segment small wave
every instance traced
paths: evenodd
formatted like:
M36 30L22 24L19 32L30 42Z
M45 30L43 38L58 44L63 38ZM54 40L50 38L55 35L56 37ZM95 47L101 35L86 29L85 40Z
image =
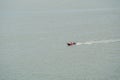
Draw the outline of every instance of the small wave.
M119 42L120 40L120 39L111 39L109 40L105 40L93 41L81 42L77 42L76 45L88 45L95 44L104 43L108 43Z

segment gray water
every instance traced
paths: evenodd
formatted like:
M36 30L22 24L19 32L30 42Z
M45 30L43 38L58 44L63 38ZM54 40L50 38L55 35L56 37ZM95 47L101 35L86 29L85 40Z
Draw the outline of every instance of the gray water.
M59 1L55 0L43 0L45 1L39 0L19 0L21 1L13 0L6 0L0 1L2 4L0 10L0 80L120 80L120 41L114 41L107 43L99 44L85 45L73 46L69 47L65 44L70 41L81 42L97 41L108 40L120 40L120 2L117 0L110 1L104 0L100 0L96 1L92 0L84 1L86 0L72 0Z

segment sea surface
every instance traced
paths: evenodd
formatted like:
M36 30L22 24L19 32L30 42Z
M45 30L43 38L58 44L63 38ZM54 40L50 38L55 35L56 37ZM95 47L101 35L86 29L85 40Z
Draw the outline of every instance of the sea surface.
M120 80L120 23L120 9L118 8L101 7L85 9L71 8L62 8L56 9L51 8L40 10L28 10L28 7L24 9L17 6L17 4L10 8L1 10L0 15L0 80ZM81 43L86 42L97 41L98 43L93 44L77 45L68 47L65 43L72 41ZM14 3L10 2L6 3L9 6Z

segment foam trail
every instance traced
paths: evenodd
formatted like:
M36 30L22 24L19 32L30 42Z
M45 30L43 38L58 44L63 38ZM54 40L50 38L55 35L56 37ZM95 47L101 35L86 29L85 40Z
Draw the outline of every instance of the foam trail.
M120 40L120 39L111 39L109 40L105 40L93 41L81 42L77 42L76 45L84 45L82 44L86 45L95 44L104 43L108 43L119 42Z

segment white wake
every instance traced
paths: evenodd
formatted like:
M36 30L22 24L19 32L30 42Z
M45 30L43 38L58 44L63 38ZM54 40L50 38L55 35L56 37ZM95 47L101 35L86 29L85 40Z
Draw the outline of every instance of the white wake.
M104 43L108 43L119 42L120 40L120 39L108 39L110 40L105 40L93 41L80 42L75 43L77 44L75 45L88 45L95 44Z

